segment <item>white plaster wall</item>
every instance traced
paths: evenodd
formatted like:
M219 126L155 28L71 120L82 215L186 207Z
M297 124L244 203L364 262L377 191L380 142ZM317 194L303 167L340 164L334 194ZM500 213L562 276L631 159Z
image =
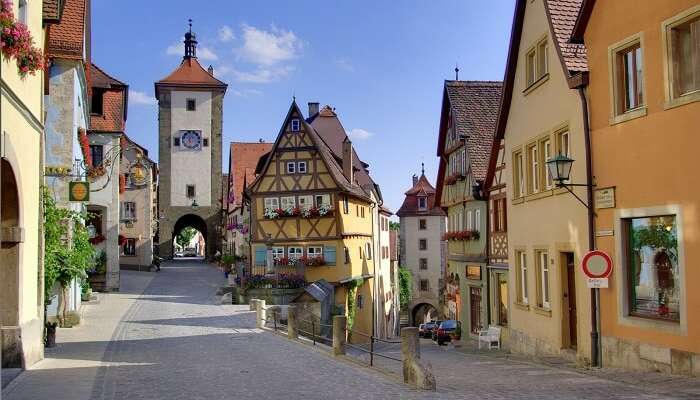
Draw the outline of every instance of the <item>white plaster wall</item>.
M439 288L439 280L441 276L442 263L441 242L445 227L445 217L441 216L412 216L408 217L402 217L400 220L403 236L401 240L404 245L403 253L405 254L404 266L411 272L413 278L412 289L412 299L429 298L437 299ZM420 292L420 279L429 279L429 292ZM428 270L419 270L419 258L426 258L428 263ZM419 250L419 239L427 239L427 250ZM425 219L427 224L427 229L423 230L419 230L419 219Z
M211 153L212 149L211 130L211 92L173 91L171 99L171 189L171 206L191 206L192 202L186 195L186 186L190 184L196 185L196 201L200 207L212 206L211 185ZM203 138L209 139L209 147L203 147L199 150L184 150L184 146L176 147L172 146L172 138L180 134L181 130L200 130ZM186 111L186 101L189 97L196 100L196 111Z

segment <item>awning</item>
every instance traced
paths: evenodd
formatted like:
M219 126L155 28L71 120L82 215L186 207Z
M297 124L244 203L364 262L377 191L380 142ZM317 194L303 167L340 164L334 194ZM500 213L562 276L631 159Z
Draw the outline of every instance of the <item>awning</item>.
M365 275L361 275L345 278L338 281L339 284L345 284L354 281L362 279L374 278L373 274L363 274Z

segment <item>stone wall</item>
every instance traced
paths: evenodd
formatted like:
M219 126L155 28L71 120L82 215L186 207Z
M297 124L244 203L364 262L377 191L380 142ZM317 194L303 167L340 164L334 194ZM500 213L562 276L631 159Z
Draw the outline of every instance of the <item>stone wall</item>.
M692 353L674 349L637 342L627 341L616 337L602 336L602 366L607 367L613 367L644 371L658 371L668 374L682 375L700 377L700 354Z

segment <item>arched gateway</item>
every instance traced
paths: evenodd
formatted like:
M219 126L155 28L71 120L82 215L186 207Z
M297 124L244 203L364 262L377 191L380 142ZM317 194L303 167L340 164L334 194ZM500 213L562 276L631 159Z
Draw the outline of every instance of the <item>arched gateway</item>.
M222 121L223 99L227 85L214 77L213 67L206 71L199 63L196 56L196 36L191 30L185 34L185 54L179 67L168 76L155 83L155 91L159 106L159 215L158 254L165 258L173 258L173 238L183 227L192 226L205 236L207 258L212 258L220 245L216 227L222 223L221 209L222 151Z

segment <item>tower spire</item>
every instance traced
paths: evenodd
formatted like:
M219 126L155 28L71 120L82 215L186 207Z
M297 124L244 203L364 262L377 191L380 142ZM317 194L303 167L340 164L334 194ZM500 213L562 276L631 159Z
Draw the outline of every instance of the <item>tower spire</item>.
M455 69L455 80L459 80L459 71L458 64L456 64Z
M192 32L192 19L189 19L189 31L185 34L185 38L184 42L185 46L185 52L184 59L196 58L196 48L197 42L195 33Z
M421 170L423 176L425 174L424 163L423 161L421 164Z

